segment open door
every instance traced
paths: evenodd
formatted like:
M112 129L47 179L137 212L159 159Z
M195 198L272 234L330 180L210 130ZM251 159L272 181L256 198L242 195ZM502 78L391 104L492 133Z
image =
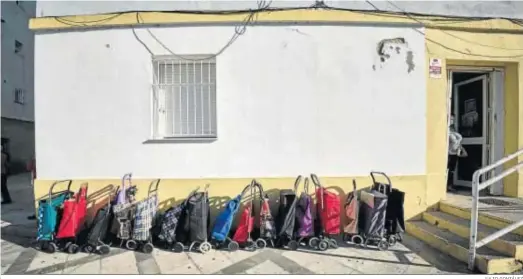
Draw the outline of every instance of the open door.
M455 117L455 128L463 137L462 144L469 156L465 158L459 158L453 180L455 186L459 186L472 187L472 177L474 172L483 166L487 165L489 153L488 146L488 138L489 132L486 130L491 126L487 124L488 86L488 74L473 78L454 84L453 109L453 113Z

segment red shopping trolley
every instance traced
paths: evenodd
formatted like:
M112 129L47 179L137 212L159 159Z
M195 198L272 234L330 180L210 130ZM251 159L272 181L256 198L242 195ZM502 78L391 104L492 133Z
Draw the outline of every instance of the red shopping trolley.
M76 253L80 250L77 244L77 237L85 222L87 206L87 194L88 188L87 184L83 184L80 189L72 198L65 201L63 205L62 214L56 236L56 240L65 242L65 250L69 253Z

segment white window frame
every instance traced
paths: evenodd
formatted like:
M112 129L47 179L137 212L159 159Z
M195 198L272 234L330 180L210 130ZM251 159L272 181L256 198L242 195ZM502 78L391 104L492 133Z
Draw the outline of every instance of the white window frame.
M184 55L184 59L169 55L153 56L152 64L153 68L152 99L152 131L153 139L160 140L196 140L217 139L216 75L216 60L209 55ZM170 82L166 82L169 78L159 76L162 65L169 65L175 69L179 69L177 74L173 70ZM190 68L193 72L189 74ZM192 80L188 77L192 75Z

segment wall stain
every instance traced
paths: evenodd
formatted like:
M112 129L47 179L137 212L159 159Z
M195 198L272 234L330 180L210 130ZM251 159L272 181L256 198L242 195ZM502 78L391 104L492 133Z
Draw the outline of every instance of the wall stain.
M376 49L379 59L380 68L382 68L384 63L394 55L401 55L404 48L405 50L406 60L405 60L408 67L406 72L411 73L415 69L415 65L413 61L414 56L412 51L409 49L408 44L405 39L401 37L395 38L389 38L381 40L377 45ZM374 64L372 67L373 70L376 71L378 65Z
M286 30L298 33L298 34L306 36L310 36L310 35L301 31L297 28L292 28L288 27L290 28L285 28Z
M413 57L413 52L409 50L406 55L406 63L408 67L407 72L410 73L415 69L415 65L413 61L414 55Z

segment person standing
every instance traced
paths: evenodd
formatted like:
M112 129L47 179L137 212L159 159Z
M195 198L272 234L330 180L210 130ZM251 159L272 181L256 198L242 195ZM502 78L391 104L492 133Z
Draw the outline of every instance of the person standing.
M9 167L9 165L8 167L9 161L9 155L5 152L4 147L2 144L1 157L2 155L1 164L2 164L1 169L1 192L2 200L1 205L13 203L12 202L8 189L7 184L8 171Z
M454 121L454 117L452 114L450 118L449 129L449 137L448 160L448 164L447 187L447 191L450 192L456 191L453 187L453 179L456 167L458 162L458 158L463 157L467 157L468 155L461 143L463 139L462 135L457 132L455 128Z

